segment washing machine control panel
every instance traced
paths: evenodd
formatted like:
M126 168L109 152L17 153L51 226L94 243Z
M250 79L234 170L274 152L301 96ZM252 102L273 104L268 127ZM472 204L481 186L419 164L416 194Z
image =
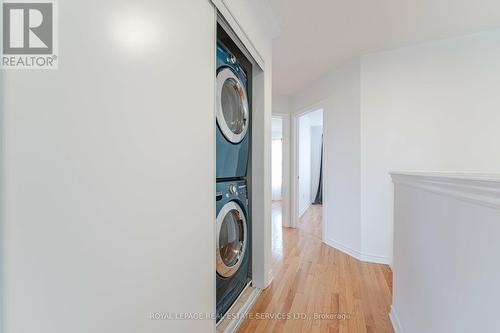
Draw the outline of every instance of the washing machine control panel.
M234 183L229 183L225 184L221 189L219 186L219 191L216 192L216 200L219 201L223 199L221 198L235 198L237 197L242 200L248 200L247 195L248 195L247 191L247 187L246 184L242 184L238 182Z

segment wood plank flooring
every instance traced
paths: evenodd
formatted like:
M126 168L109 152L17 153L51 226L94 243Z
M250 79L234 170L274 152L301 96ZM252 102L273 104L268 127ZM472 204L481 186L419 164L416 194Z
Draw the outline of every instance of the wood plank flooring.
M273 203L273 283L262 293L238 331L239 333L270 332L309 332L320 333L347 332L351 333L394 332L388 316L392 295L392 273L388 266L361 262L321 242L321 234L322 206L312 206L301 218L297 229L281 228L281 216L279 204Z

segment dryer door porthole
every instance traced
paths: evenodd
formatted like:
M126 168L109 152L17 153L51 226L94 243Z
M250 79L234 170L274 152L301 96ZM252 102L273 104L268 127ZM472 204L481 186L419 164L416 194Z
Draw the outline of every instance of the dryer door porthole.
M249 123L249 112L248 101L245 87L241 81L230 68L225 68L217 74L217 122L224 136L232 143L236 144L242 141L247 132Z
M248 239L246 220L241 208L236 202L232 201L224 205L217 217L217 226L216 255L217 273L223 277L230 277L236 273L241 264L244 257Z

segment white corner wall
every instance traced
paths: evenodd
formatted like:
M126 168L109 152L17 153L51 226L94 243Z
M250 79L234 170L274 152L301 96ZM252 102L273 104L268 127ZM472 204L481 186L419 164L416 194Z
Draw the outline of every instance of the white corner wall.
M363 251L392 257L393 203L393 189L388 172L392 170L426 170L498 172L500 164L498 145L500 139L500 30L488 32L364 56L361 61L362 153L362 237Z
M326 228L323 238L325 242L353 255L359 256L361 231L360 227L360 98L359 94L360 74L360 67L359 60L351 60L326 75L292 97L292 107L295 114L318 109L323 109L324 116L323 123L325 169L324 174L324 196Z

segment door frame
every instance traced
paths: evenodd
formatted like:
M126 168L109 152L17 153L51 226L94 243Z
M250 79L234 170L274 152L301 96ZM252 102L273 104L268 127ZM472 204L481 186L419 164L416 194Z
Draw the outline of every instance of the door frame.
M290 114L282 113L273 113L271 118L282 119L282 187L281 191L282 201L282 227L292 227L291 217L290 202L291 195L290 186L290 153Z
M292 145L291 149L292 153L291 176L291 227L294 228L298 227L299 215L298 201L299 197L298 192L299 188L298 183L299 148L299 119L300 117L312 112L322 110L323 112L323 122L322 126L323 134L323 142L322 153L323 155L321 168L322 172L323 195L322 214L322 241L325 242L327 233L327 190L326 185L328 176L326 166L328 162L327 153L327 146L328 138L327 127L325 126L327 119L327 114L324 101L320 102L299 110L293 113L292 128L291 134L292 138Z

